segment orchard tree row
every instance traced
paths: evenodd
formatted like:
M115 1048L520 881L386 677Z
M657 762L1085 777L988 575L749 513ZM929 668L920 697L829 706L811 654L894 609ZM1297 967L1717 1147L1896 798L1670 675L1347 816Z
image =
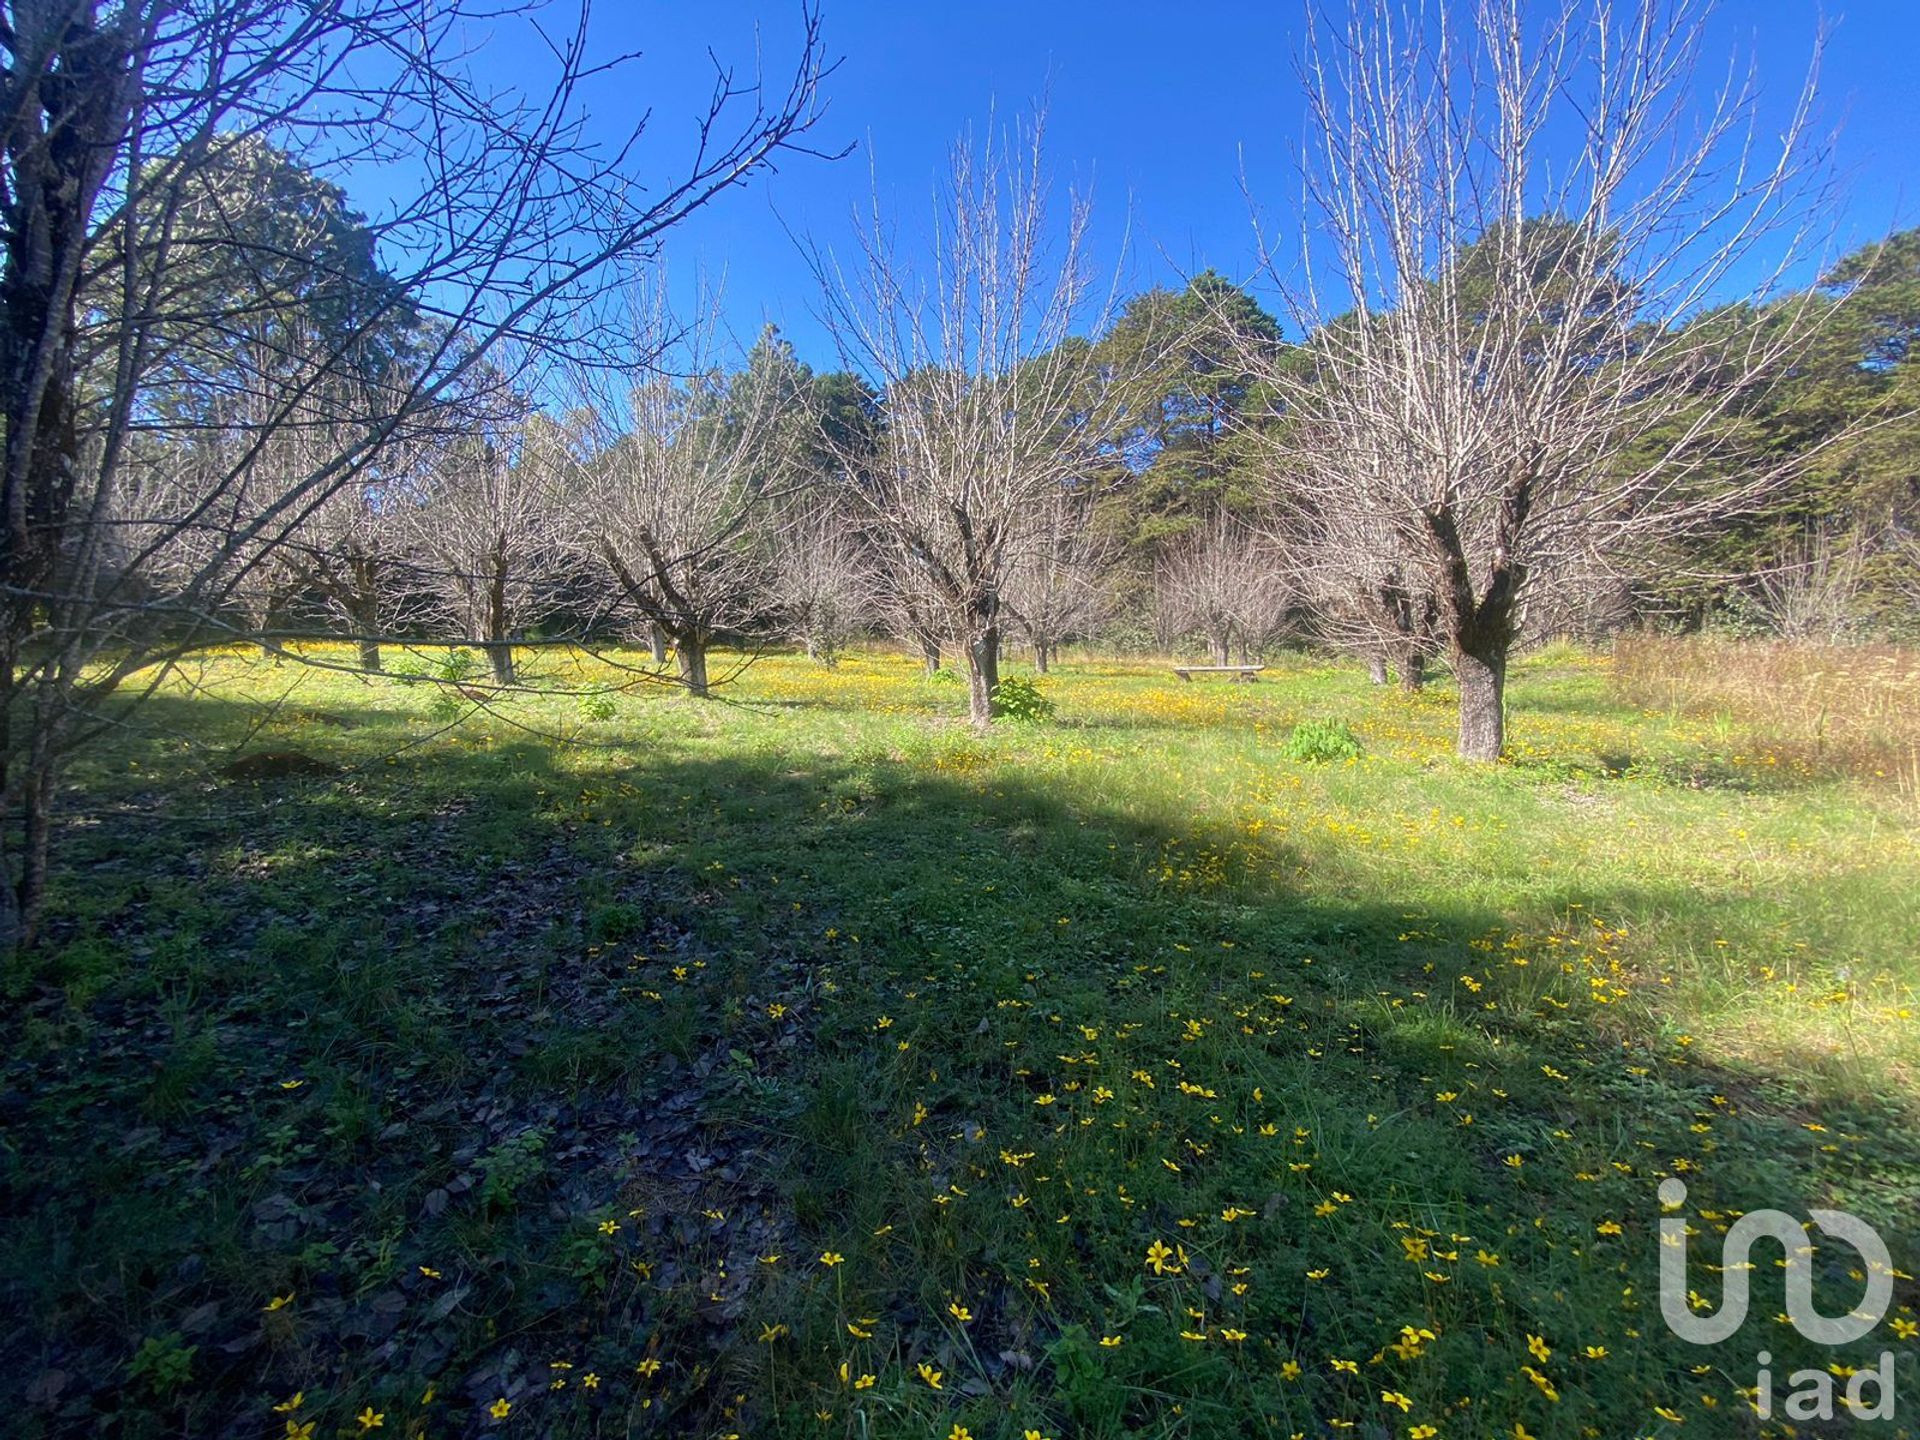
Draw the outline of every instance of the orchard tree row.
M1220 664L1285 639L1344 647L1412 687L1438 662L1458 681L1462 756L1500 755L1508 657L1530 636L1715 619L1818 637L1914 627L1920 513L1911 340L1920 321L1920 237L1908 232L1821 269L1810 239L1828 196L1810 82L1781 128L1755 129L1756 94L1701 70L1707 6L1691 0L1495 0L1416 13L1382 0L1311 14L1300 68L1309 123L1300 204L1266 212L1244 284L1207 270L1178 288L1123 294L1118 257L1095 255L1089 197L1055 190L1039 115L956 145L927 234L876 208L857 234L803 240L837 357L815 370L775 333L728 337L715 296L673 312L661 266L671 227L776 160L812 148L825 56L814 12L782 85L717 73L711 106L678 154L583 140L583 92L609 72L554 4L451 1L427 19L395 0L19 0L6 27L4 269L0 274L0 715L5 715L0 946L32 935L62 764L197 648L333 635L377 671L385 645L425 637L483 650L496 687L529 685L514 652L535 637L642 642L691 694L707 694L712 645L789 639L828 663L853 636L882 631L967 672L972 722L989 725L1004 651L1022 644L1041 667L1076 638L1165 649L1200 640ZM549 73L503 94L465 66L468 30L540 23ZM417 193L363 215L342 186L372 165L418 178Z

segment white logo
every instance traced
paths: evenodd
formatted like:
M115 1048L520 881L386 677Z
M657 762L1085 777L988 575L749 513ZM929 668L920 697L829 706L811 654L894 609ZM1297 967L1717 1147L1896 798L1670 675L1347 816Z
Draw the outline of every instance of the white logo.
M1735 1222L1724 1239L1722 1258L1726 1292L1720 1309L1709 1315L1694 1314L1687 1282L1687 1220L1682 1216L1664 1216L1660 1221L1660 1298L1663 1317L1671 1332L1695 1345L1713 1345L1729 1339L1748 1318L1750 1254L1754 1241L1764 1235L1779 1241L1786 1255L1786 1313L1792 1326L1809 1341L1834 1347L1865 1337L1883 1320L1891 1302L1893 1278L1889 1251L1874 1227L1846 1212L1815 1208L1808 1213L1822 1232L1853 1247L1866 1263L1867 1287L1860 1305L1847 1314L1828 1318L1813 1308L1811 1263L1800 1252L1805 1248L1806 1228L1790 1214L1769 1208L1750 1212ZM1668 1178L1657 1189L1663 1208L1677 1210L1688 1193L1681 1180Z
M1807 1228L1788 1213L1767 1208L1744 1215L1729 1228L1721 1249L1725 1292L1719 1311L1697 1315L1687 1281L1688 1221L1682 1216L1663 1216L1660 1221L1660 1297L1662 1316L1671 1332L1695 1345L1714 1345L1729 1339L1748 1317L1752 1243L1763 1236L1777 1241L1785 1252L1785 1317L1799 1334L1815 1344L1838 1346L1863 1338L1881 1322L1890 1306L1893 1277L1889 1251L1874 1227L1846 1212L1812 1208L1809 1217L1822 1233L1851 1245L1865 1263L1866 1291L1856 1309L1837 1317L1824 1316L1814 1308ZM1892 1351L1886 1351L1872 1369L1850 1370L1841 1403L1855 1420L1891 1419L1895 1407ZM1837 1413L1834 1375L1825 1370L1798 1370L1787 1378L1793 1388L1784 1398L1785 1414L1792 1420L1833 1420ZM1761 1419L1771 1419L1776 1405L1771 1354L1759 1352L1753 1408ZM1687 1198L1686 1185L1671 1177L1659 1185L1658 1196L1667 1211L1677 1211ZM1868 1386L1877 1389L1877 1399L1868 1403Z

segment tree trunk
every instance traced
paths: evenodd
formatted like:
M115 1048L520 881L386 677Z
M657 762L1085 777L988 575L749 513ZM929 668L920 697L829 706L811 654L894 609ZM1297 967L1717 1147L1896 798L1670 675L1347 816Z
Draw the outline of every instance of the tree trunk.
M11 863L10 846L0 847L0 956L30 949L34 944L45 896L49 864L53 786L53 767L44 754L28 754L20 763L26 773L20 796L18 865ZM0 816L0 825L12 818Z
M487 595L487 642L483 647L488 659L496 682L502 685L512 685L516 678L509 627L509 608L507 595L509 571L505 538L501 537L494 545L493 564Z
M1035 663L1037 674L1049 674L1051 657L1051 648L1048 642L1042 640L1035 643Z
M704 638L693 638L681 637L677 643L679 675L689 694L698 698L706 698L709 694L706 642Z
M940 669L942 656L939 641L923 635L918 638L918 642L925 674L931 676Z
M516 671L512 645L510 641L499 639L490 639L483 646L494 680L500 685L513 685L516 680Z
M278 662L284 658L286 653L283 645L269 633L274 627L277 616L277 597L270 592L256 613L249 608L246 621L257 638L256 642L263 658L273 658Z
M1212 659L1212 663L1218 666L1224 666L1230 663L1230 634L1223 632L1209 637Z
M658 622L649 622L649 640L652 663L663 666L667 661L669 640L666 631Z
M21 949L24 931L16 893L11 882L10 873L0 873L0 957L11 956Z
M1499 760L1504 746L1504 687L1508 653L1514 637L1514 616L1526 574L1525 567L1513 561L1511 536L1525 519L1530 491L1524 483L1508 493L1501 508L1493 564L1481 596L1475 598L1472 572L1451 507L1441 504L1422 512L1429 534L1442 561L1437 574L1439 603L1458 686L1459 719L1457 751L1462 758L1485 763Z
M80 483L81 440L78 389L79 284L93 254L88 227L110 175L127 152L126 137L139 89L134 64L146 12L84 4L7 5L4 23L9 54L8 99L0 144L6 155L0 289L0 574L8 593L0 601L0 792L20 797L19 856L0 846L0 947L25 948L33 942L47 867L58 738L73 722L74 682L58 652L21 674L22 646L47 610L65 608L55 597L91 584L86 566L69 571L75 539L81 552L95 551L91 488ZM85 659L88 645L76 641L71 656ZM13 818L0 803L0 825Z
M1409 646L1403 652L1398 666L1401 691L1407 694L1417 693L1423 689L1426 678L1426 658L1417 648Z
M380 558L356 547L348 557L344 598L335 593L335 598L344 600L344 607L356 636L363 670L370 673L382 673L383 663L379 640L381 586L384 576L384 566Z
M275 597L270 591L257 606L250 604L243 607L246 621L255 639L262 657L279 659L284 653L283 648L269 632L273 628L276 617Z
M1459 687L1458 753L1462 758L1484 762L1498 761L1504 742L1504 690L1506 655L1504 646L1489 646L1478 656L1456 647L1454 665Z
M999 633L997 625L989 623L974 635L967 648L970 720L976 729L984 732L990 726L993 713L992 694L998 683Z
M377 600L363 589L359 596L351 601L348 611L352 627L356 634L361 666L364 671L371 673L382 673L383 665L380 642L373 637L377 635Z
M1370 683L1377 686L1385 686L1388 682L1388 667L1385 659L1379 652L1368 653L1366 658Z

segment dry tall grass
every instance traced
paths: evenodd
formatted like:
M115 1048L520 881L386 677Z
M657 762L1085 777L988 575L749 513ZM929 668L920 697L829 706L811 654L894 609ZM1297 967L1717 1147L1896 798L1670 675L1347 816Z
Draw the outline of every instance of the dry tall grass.
M1816 773L1848 775L1878 783L1892 783L1920 802L1920 650L1891 646L1847 646L1702 638L1621 637L1615 643L1614 681L1621 694L1639 707L1705 718L1725 728L1729 741Z

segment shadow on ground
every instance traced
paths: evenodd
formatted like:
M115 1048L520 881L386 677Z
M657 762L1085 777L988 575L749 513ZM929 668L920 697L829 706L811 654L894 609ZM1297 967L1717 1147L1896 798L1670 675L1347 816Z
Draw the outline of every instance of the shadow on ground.
M0 1075L0 1297L12 1319L0 1348L18 1434L265 1434L280 1423L268 1407L293 1392L412 1414L431 1385L444 1429L480 1433L496 1400L528 1408L560 1378L548 1356L573 1353L609 1376L545 1433L677 1433L780 1419L776 1400L752 1391L764 1256L820 1254L855 1219L872 1231L899 1197L874 1177L954 1166L897 1118L924 1091L936 1126L962 1134L991 1108L995 1135L1063 1085L1048 1050L1097 1042L1000 1030L1008 1015L1066 1016L1108 1030L1206 1014L1214 1064L1284 1086L1276 1096L1373 1156L1380 1113L1435 1112L1411 1177L1444 1176L1462 1216L1503 1201L1503 1156L1544 1164L1566 1126L1670 1112L1677 1132L1709 1095L1735 1097L1751 1155L1726 1164L1715 1193L1805 1211L1830 1181L1817 1167L1785 1165L1765 1141L1809 1122L1882 1133L1876 1220L1911 1205L1913 1165L1880 1100L1790 1072L1731 1075L1675 1060L1655 1010L1559 1019L1541 974L1485 1012L1453 979L1512 918L1474 908L1331 902L1270 878L1298 868L1282 850L1260 874L1224 867L1189 885L1167 878L1234 849L1231 835L1141 823L1088 797L1060 797L990 766L931 774L890 755L796 765L686 744L565 762L535 739L391 753L389 716L365 711L328 742L368 760L334 781L218 782L155 749L136 772L96 770L62 839L54 945L8 974ZM1459 1130L1430 1092L1464 1054L1500 1077L1510 1108ZM1017 1357L1049 1340L1009 1302L989 1322L1008 1331L983 1385L1031 1386ZM202 701L160 704L162 730L230 734L243 721ZM653 1394L632 1378L636 1356L689 1356ZM1061 1230L1091 1272L1109 1236L1091 1222ZM902 1355L942 1354L898 1302ZM1258 997L1281 982L1292 991L1276 1018Z

